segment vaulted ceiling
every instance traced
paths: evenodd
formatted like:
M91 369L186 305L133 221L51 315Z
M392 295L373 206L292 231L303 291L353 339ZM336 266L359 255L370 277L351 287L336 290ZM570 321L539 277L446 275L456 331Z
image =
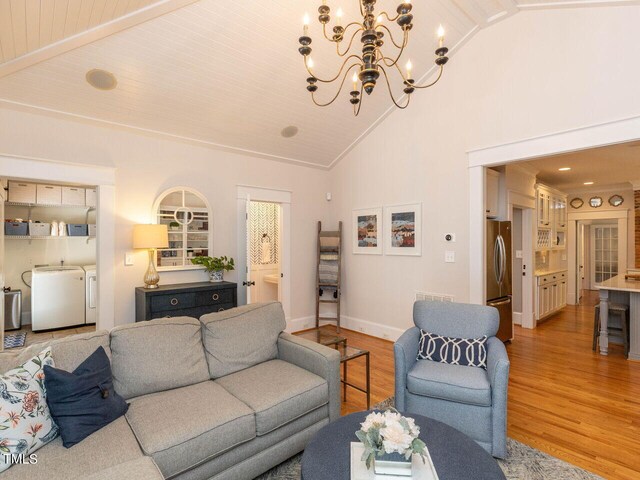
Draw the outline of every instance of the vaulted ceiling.
M305 88L307 76L297 50L303 14L307 11L314 20L320 0L238 0L231 2L209 0L0 0L0 107L26 107L90 121L122 126L279 160L290 161L326 168L345 154L377 122L390 111L388 96L379 88L364 103L360 116L353 119L347 95L328 108L314 107ZM431 73L437 26L442 23L447 33L447 42L454 52L478 30L525 9L573 5L637 3L623 0L426 0L413 2L414 24L406 57L412 59L416 79ZM317 75L330 76L338 67L335 48L320 40L321 30L312 20L313 54ZM117 77L118 85L114 90L100 92L85 82L86 71L96 68L106 69ZM345 21L356 18L357 0L327 1L334 11L341 5L345 12ZM300 132L292 138L283 138L280 130L293 124ZM394 12L398 1L378 0L378 8ZM334 90L324 87L317 94L322 99L332 97Z

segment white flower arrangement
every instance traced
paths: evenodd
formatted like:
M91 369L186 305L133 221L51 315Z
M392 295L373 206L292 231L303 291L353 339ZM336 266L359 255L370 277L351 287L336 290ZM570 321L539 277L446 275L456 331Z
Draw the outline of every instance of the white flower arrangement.
M382 413L374 412L369 414L361 425L361 430L357 431L356 435L363 444L365 448L362 458L369 470L375 458L379 458L387 454L399 453L408 461L414 453L420 455L424 463L426 456L426 444L418 438L420 429L412 418L404 417L395 409L389 409Z

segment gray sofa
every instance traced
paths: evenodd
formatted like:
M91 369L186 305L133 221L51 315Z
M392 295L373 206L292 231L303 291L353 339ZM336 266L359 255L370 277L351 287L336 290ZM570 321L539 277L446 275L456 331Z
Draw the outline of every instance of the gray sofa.
M401 411L412 412L434 418L465 433L495 457L506 458L507 395L510 364L504 344L495 336L499 325L499 315L495 308L487 306L419 301L415 302L413 313L415 326L406 331L394 345L395 369L395 406ZM488 336L486 369L441 363L427 360L417 360L420 336L420 329L444 336L463 338L477 338L484 335Z
M340 360L336 350L284 333L285 319L279 302L241 307L199 318L177 317L120 326L112 330L73 336L29 347L19 353L0 353L0 371L4 372L26 361L50 344L56 367L71 371L100 345L110 354L116 391L130 403L128 413L68 450L64 448L59 437L36 452L39 460L36 465L15 465L1 475L2 480L79 479L99 480L206 479L252 479L300 451L319 429L340 416L339 370Z

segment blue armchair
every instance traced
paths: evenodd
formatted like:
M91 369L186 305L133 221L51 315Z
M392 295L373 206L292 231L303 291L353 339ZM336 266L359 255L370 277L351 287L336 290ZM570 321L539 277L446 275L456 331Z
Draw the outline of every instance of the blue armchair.
M473 439L495 458L506 458L506 436L507 390L510 364L504 344L495 337L499 324L499 316L496 308L477 305L420 301L414 303L413 318L415 326L406 331L394 345L395 369L395 402L397 410L420 414L436 419L461 431ZM439 335L462 338L477 338L484 335L488 336L487 349L487 369L441 363L428 360L417 360L420 329Z

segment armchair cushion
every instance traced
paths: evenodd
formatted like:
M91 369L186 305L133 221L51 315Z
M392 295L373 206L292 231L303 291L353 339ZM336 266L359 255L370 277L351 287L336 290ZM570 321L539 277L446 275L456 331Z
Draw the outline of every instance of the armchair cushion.
M483 336L479 338L471 339L466 339L439 335L421 330L417 360L428 360L447 364L486 368L487 353L486 348L487 337Z
M482 406L492 406L491 388L487 371L483 369L457 365L453 365L429 361L417 361L409 371L407 377L407 390L413 394L445 400L458 403Z

